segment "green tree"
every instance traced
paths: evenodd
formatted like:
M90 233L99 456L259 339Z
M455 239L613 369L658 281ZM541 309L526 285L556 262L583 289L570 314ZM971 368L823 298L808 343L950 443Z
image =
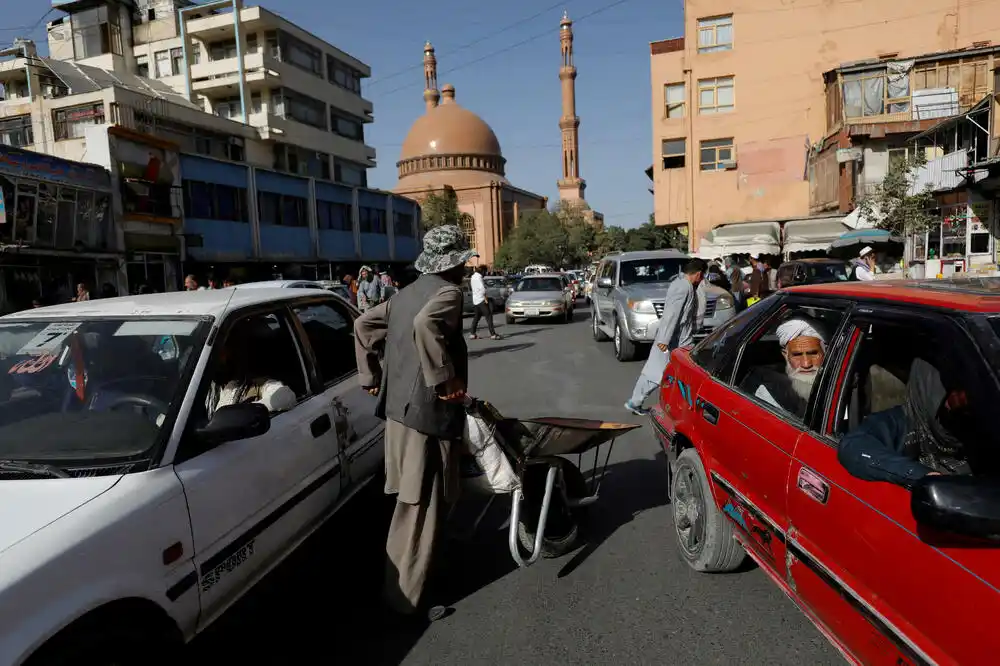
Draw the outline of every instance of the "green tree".
M929 188L916 192L912 185L914 172L925 163L924 155L918 153L905 160L891 163L887 173L883 180L858 202L861 217L873 221L878 228L883 229L900 236L922 232L938 220L930 211L936 207L936 200Z
M434 192L428 195L421 204L421 210L422 226L425 231L439 226L450 225L456 225L463 229L466 224L473 221L472 216L459 210L457 196L453 188L447 186L440 192Z

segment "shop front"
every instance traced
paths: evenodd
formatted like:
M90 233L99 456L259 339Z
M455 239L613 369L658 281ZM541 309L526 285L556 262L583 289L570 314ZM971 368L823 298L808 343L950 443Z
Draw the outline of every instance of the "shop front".
M34 152L0 146L0 289L0 311L9 312L30 307L33 300L54 303L67 301L75 295L75 284L84 283L93 295L118 293L123 289L125 277L121 267L122 256L111 210L111 183L108 171L98 166L70 161Z
M948 277L957 273L994 274L997 270L995 234L995 202L980 199L972 192L956 192L942 197L940 208L934 211L935 221L924 231L911 234L907 239L907 251L914 276L932 278L939 276Z

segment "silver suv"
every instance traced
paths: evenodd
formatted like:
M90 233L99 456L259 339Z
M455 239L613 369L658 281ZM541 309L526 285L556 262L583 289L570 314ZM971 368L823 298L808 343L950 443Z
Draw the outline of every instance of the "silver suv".
M663 311L665 294L671 280L677 278L691 256L676 250L658 250L654 251L626 252L608 256L601 261L594 275L591 297L592 323L594 339L600 342L613 338L616 358L620 361L631 361L637 354L640 346L652 344L655 334L655 325ZM699 290L704 298L704 313L702 325L695 338L701 338L735 315L734 299L730 293L704 280Z

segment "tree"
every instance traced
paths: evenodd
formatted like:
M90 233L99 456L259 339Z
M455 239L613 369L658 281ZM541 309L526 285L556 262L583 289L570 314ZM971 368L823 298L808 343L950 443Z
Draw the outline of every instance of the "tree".
M467 213L462 213L458 207L457 195L453 188L447 186L440 192L432 192L421 202L422 224L424 231L440 226L449 225L456 225L464 230L465 225L473 221L473 217Z
M511 230L496 254L494 262L499 269L516 270L532 264L545 264L558 267L575 264L574 252L571 247L570 234L567 225L557 214L546 210L525 213L516 227Z
M905 160L891 163L887 173L883 180L858 202L861 217L873 221L878 228L886 230L895 235L902 236L923 232L938 220L929 212L936 207L936 200L929 187L917 192L913 186L913 175L925 162L924 156L918 153Z

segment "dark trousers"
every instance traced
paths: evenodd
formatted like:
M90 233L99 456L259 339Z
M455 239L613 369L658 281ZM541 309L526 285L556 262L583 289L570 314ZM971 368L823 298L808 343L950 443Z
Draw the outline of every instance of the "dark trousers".
M479 323L481 317L485 317L490 335L492 336L496 335L493 323L493 318L492 307L488 298L481 303L474 306L474 313L471 328L471 334L476 335Z

